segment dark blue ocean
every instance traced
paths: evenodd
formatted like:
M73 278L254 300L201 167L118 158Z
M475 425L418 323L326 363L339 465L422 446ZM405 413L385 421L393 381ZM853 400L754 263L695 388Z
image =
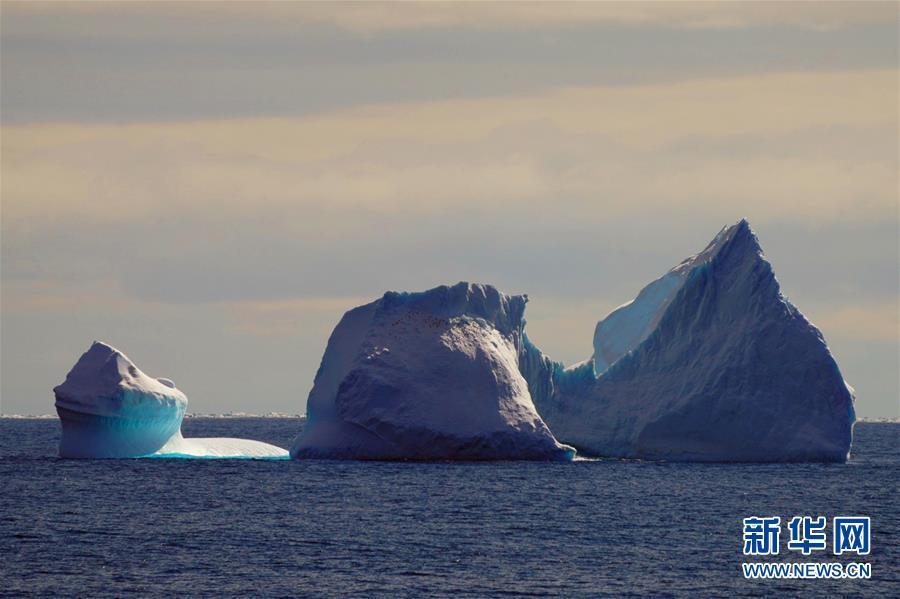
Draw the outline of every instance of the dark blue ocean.
M541 595L572 596L900 596L900 516L897 497L900 478L900 424L858 424L852 461L842 465L708 465L609 460L566 463L368 463L323 461L157 460L75 461L56 458L59 421L2 419L0 423L0 595L81 596L458 596ZM807 558L786 548L786 529L782 534L780 561L866 561L873 567L871 580L746 581L742 576L742 518L753 515L780 515L783 522L800 515L864 515L872 517L872 552L865 559L818 552ZM293 419L192 419L185 420L185 436L239 436L287 446L300 425Z

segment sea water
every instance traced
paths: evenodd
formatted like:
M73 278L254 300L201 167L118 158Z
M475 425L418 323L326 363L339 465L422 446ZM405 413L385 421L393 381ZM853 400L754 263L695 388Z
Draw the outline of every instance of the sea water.
M900 596L900 515L897 496L900 477L900 424L857 424L852 460L846 464L688 464L615 460L578 461L571 463L405 463L237 460L63 460L56 457L60 424L56 419L1 419L0 424L0 595L157 596L464 596L533 595L582 596ZM799 562L866 561L873 568L870 580L744 580L742 573L742 518L779 515L784 523L795 515L872 517L871 554L863 558L820 552L807 557L787 549L784 529L780 554L766 560ZM184 422L184 435L249 438L287 447L301 424L293 419L190 419Z

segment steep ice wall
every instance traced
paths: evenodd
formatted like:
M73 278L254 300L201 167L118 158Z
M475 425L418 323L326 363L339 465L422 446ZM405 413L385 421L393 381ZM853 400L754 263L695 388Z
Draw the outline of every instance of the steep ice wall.
M650 335L656 328L669 305L695 267L710 260L724 244L728 243L737 231L739 227L724 227L703 251L686 259L662 276L644 287L635 299L615 309L605 318L598 323L595 329L593 362L596 376L601 374Z
M618 309L598 325L593 368L600 376L588 376L585 367L554 371L550 392L533 393L538 410L559 439L593 455L698 461L843 461L848 457L854 420L853 397L819 331L780 293L779 285L746 220L723 230L707 248L643 290L635 301Z
M523 341L525 296L506 296L492 287L462 283L449 287L443 286L421 293L386 293L381 299L347 312L331 335L307 405L308 423L290 451L297 458L420 460L437 459L570 459L575 452L557 442L535 411L527 385L518 369L519 351Z
M183 439L180 428L188 402L187 398L170 379L149 377L121 352L105 343L94 342L73 367L62 384L54 388L56 408L61 420L62 430L59 452L62 458L120 458L149 456L162 457L285 457L286 450L261 442L238 439Z

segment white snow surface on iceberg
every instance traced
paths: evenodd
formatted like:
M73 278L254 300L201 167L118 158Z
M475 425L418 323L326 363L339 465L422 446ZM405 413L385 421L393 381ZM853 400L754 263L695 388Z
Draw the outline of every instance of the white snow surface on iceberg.
M780 292L779 285L746 220L722 230L703 252L687 260L643 289L634 301L615 310L596 326L594 359L565 370L530 346L528 359L521 362L539 412L559 439L591 455L690 461L844 461L848 458L855 418L852 391L845 382L820 332Z
M460 283L452 287L443 286L421 293L386 293L381 299L347 312L332 333L307 403L308 422L290 450L294 458L413 460L488 460L492 459L571 460L575 451L558 443L535 410L527 385L518 368L519 351L523 344L525 296L506 296L490 286Z
M158 457L286 457L286 450L262 442L238 439L210 438L183 439L180 428L188 402L187 398L170 379L149 377L120 351L102 342L94 342L88 351L84 353L69 373L63 383L55 388L56 406L62 425L62 433L59 450L60 456L67 458L123 458L153 456Z
M148 457L180 457L203 458L289 458L289 451L261 441L233 438L183 438L180 432L167 441L165 445Z

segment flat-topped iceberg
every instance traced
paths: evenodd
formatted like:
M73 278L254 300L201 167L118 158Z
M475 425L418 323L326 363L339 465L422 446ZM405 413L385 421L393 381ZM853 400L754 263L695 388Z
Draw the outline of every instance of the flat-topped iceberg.
M539 412L560 440L592 455L692 461L846 461L849 452L854 420L853 396L820 333L782 294L771 268L746 220L722 230L702 252L688 259L643 289L633 301L616 309L596 326L593 358L566 370L529 345L521 363Z
M386 293L381 299L346 312L330 337L307 404L308 422L290 450L294 458L376 459L385 460L567 460L575 456L572 448L559 444L535 410L527 385L518 368L518 358L523 342L525 296L506 296L490 286L460 283L452 287L443 286L421 293Z
M169 379L149 377L121 352L104 343L94 342L88 351L84 353L69 373L63 383L55 388L56 406L62 425L62 434L59 449L60 456L67 458L194 457L225 457L229 458L252 457L287 457L287 450L258 441L221 438L207 438L183 439L180 430L188 399Z

